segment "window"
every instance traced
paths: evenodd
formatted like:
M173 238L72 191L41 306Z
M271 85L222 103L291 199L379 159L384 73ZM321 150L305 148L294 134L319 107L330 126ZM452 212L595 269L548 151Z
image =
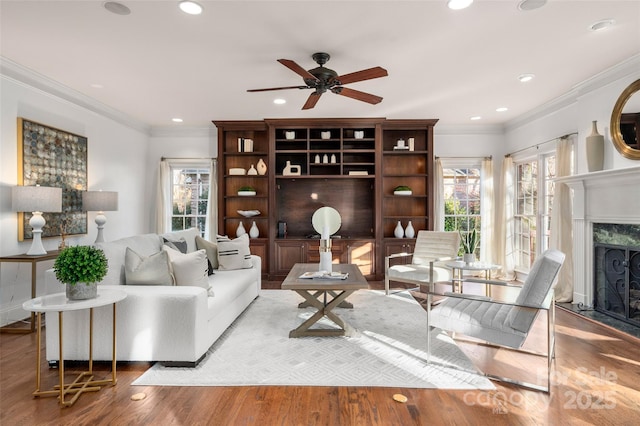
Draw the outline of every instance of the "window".
M209 167L193 167L171 166L171 205L172 209L171 218L171 231L187 229L197 227L200 231L201 236L205 235L207 215L207 207L210 188L210 179L211 175Z
M555 177L555 154L545 154L532 159L516 163L516 202L514 218L514 237L516 257L516 268L521 270L528 271L533 263L537 255L549 247L549 233L554 190L554 184L551 180Z
M443 168L444 203L445 207L444 218L444 227L445 231L460 231L463 235L470 232L475 229L481 239L481 214L480 167L470 167L468 168ZM479 257L479 244L475 254Z

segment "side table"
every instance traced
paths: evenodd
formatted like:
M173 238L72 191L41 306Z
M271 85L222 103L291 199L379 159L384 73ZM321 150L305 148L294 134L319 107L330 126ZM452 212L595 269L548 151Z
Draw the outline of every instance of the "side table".
M24 254L0 257L0 263L31 263L31 298L36 298L36 289L37 279L36 275L37 271L37 263L50 260L55 260L61 251L58 250L53 250L41 255L30 255ZM0 328L0 332L6 333L23 334L35 332L35 313L32 312L30 316L30 328L22 328L4 327Z
M452 269L452 291L456 292L456 287L461 294L463 291L463 275L464 271L484 271L486 280L490 279L491 271L499 269L501 265L479 262L467 263L463 261L451 261L444 264ZM491 287L486 284L486 292L488 296L491 296Z
M36 388L32 396L58 396L60 404L66 407L74 404L80 395L84 392L100 390L103 385L113 385L117 384L116 371L116 303L126 298L126 293L120 290L98 288L98 294L96 298L81 300L68 300L65 293L58 293L35 298L23 303L23 309L36 313L37 319L37 343ZM80 373L72 383L65 384L64 375L63 316L63 312L89 309L89 360L88 371ZM92 355L93 323L93 308L113 304L112 358L111 379L103 380L93 380L93 359ZM59 384L53 390L41 391L41 316L43 312L57 312L59 320ZM75 394L70 400L65 400L66 394Z

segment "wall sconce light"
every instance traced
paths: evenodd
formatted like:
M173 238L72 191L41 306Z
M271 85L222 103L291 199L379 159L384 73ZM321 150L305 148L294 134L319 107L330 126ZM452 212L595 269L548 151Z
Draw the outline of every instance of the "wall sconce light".
M118 211L118 193L113 191L84 191L82 195L83 211L95 211L99 213L95 216L95 221L98 231L95 243L104 242L103 231L104 226L107 220L105 215L102 213L105 211Z
M62 188L53 187L31 186L16 186L12 188L12 210L18 212L31 212L32 214L29 224L32 228L33 238L31 246L26 255L43 255L47 253L42 243L41 237L42 233L42 229L45 225L46 221L42 215L43 212L62 212Z

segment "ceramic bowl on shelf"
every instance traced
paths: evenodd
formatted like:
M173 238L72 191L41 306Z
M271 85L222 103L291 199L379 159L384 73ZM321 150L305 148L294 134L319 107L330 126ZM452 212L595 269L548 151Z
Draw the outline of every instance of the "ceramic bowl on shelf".
M253 217L261 214L259 210L237 210L238 213L242 216L249 218L249 217Z
M394 190L394 195L400 195L405 196L412 195L412 190L396 190L395 192Z
M254 196L256 195L256 191L241 190L237 192L238 196Z

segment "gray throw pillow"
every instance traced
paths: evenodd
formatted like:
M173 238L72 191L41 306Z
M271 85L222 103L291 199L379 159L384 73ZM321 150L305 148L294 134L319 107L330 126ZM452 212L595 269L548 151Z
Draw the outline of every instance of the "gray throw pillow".
M181 238L176 240L172 240L168 239L165 237L163 237L164 246L165 245L184 254L187 253L188 247L187 248L187 243L184 238Z
M127 246L125 256L125 284L130 285L173 285L174 283L168 252L162 251L146 257L140 255Z

